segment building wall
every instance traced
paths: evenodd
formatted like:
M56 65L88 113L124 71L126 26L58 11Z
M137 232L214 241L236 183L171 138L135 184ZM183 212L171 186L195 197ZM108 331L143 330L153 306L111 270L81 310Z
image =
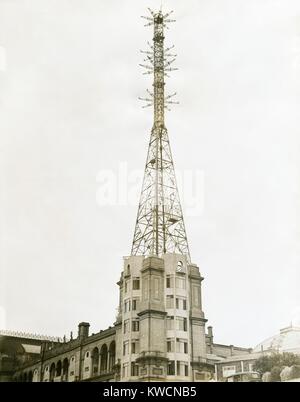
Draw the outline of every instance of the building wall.
M28 381L30 374L33 382L63 382L86 381L115 381L116 351L115 345L116 343L116 331L115 327L91 336L87 336L83 339L78 338L69 342L60 344L52 348L50 344L45 344L40 357L33 363L24 366L15 372L14 377L14 381Z
M168 380L185 381L193 381L195 377L195 372L204 370L201 365L206 358L205 327L205 321L201 299L201 283L202 279L197 266L189 264L184 256L175 254L166 254L162 258L154 257L131 256L124 259L124 268L119 282L120 292L120 300L118 320L121 324L120 338L121 346L121 380L160 381Z

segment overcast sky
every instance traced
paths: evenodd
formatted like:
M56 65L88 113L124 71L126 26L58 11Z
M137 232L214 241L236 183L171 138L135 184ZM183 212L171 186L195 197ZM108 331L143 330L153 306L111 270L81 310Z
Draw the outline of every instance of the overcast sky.
M130 253L137 205L98 204L99 176L104 170L116 174L125 165L131 173L144 167L152 121L151 109L142 109L138 99L151 84L151 77L142 75L138 64L143 61L140 52L152 38L151 28L144 28L140 15L147 14L146 7L159 8L161 0L0 0L0 323L3 328L61 336L76 330L79 321L90 321L92 333L114 323L118 297L117 283L122 267L122 258ZM195 185L199 190L200 213L191 213L183 202L187 232L193 261L198 264L203 276L203 306L209 325L213 325L216 342L252 346L300 318L300 112L300 0L164 0L164 10L174 9L176 21L166 33L166 44L175 44L178 69L167 82L167 92L177 91L179 103L166 117L176 169L180 172L200 172Z

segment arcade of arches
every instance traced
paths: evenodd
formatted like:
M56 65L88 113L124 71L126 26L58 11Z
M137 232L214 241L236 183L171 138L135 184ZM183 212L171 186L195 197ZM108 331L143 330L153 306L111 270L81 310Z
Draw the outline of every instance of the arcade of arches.
M116 348L115 341L112 341L108 344L104 343L101 347L96 346L91 350L86 350L82 360L83 361L82 370L88 372L88 376L84 374L85 379L96 377L112 373L115 364ZM15 380L19 382L35 382L39 381L60 382L66 382L71 380L70 376L74 376L75 381L82 377L79 372L75 377L74 367L71 372L71 361L76 358L73 356L69 358L60 358L56 361L53 361L49 366L46 362L43 366L43 372L41 377L39 379L39 368L31 369L28 371L24 370Z

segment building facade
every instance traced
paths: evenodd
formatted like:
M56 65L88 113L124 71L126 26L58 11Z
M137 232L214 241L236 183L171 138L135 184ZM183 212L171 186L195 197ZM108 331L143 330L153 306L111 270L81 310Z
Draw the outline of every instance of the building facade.
M202 278L197 266L189 263L183 255L177 254L166 254L160 258L156 257L130 256L124 260L124 269L119 283L120 289L120 302L118 319L119 331L119 353L121 365L121 380L127 381L133 379L142 381L173 380L193 381L203 375L203 367L202 363L206 361L205 321L201 300L201 284Z

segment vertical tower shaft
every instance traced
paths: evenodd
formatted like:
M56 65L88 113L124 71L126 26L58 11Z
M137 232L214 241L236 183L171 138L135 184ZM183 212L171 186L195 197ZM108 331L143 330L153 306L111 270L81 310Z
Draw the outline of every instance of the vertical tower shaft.
M160 256L166 253L177 253L189 256L189 252L182 212L176 181L173 162L168 135L164 120L164 112L169 104L176 103L170 100L175 94L165 96L165 84L164 80L167 71L174 70L170 66L175 60L174 55L168 53L171 48L165 49L164 44L164 29L167 23L174 21L167 18L170 13L164 16L161 11L157 13L151 12L152 18L145 17L154 28L153 45L150 45L150 51L142 52L147 55L145 60L149 64L141 66L146 67L146 74L153 74L153 93L147 91L151 98L140 98L146 101L148 106L154 106L154 121L151 134L140 201L138 210L131 255L153 255Z
M165 87L164 78L164 29L163 16L159 12L154 18L154 26L153 49L153 56L154 78L153 86L154 88L154 128L164 128L164 85Z

